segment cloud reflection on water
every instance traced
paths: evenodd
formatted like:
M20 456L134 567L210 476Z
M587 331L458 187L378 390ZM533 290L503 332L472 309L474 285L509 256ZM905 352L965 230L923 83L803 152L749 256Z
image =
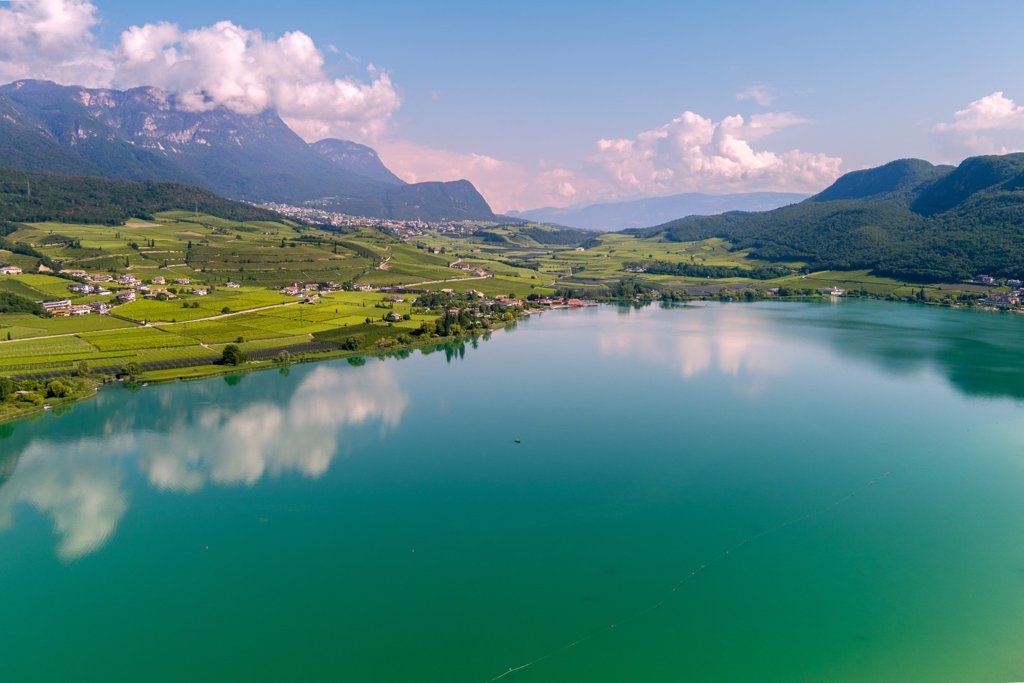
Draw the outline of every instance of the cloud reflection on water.
M696 307L689 313L680 310L681 315L652 321L660 324L655 335L650 326L618 325L598 335L598 346L602 356L633 358L667 367L686 380L711 371L734 378L750 380L738 388L751 395L761 390L767 378L784 374L788 369L787 360L770 332L770 324L761 316L748 315L742 307L737 307L715 309L714 315L706 315Z
M347 426L379 422L383 432L397 427L409 402L389 364L381 362L354 371L323 365L309 373L286 402L261 400L237 407L213 403L180 413L156 431L136 427L111 431L105 423L102 433L70 442L36 439L21 453L17 468L0 491L0 530L13 527L15 506L22 502L51 517L59 540L56 553L64 560L75 559L102 548L130 506L125 481L129 467L138 467L153 488L193 493L207 485L253 485L263 478L294 472L310 478L322 477L339 451L341 431Z

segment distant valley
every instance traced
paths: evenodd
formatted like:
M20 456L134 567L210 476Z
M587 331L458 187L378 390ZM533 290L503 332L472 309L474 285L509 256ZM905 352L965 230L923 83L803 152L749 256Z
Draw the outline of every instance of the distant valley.
M720 194L688 193L615 202L598 203L577 207L561 208L549 207L518 212L510 211L508 215L530 221L553 224L595 231L613 231L657 225L685 216L718 214L730 211L764 211L795 203L806 199L808 195L776 192L757 192L753 193Z

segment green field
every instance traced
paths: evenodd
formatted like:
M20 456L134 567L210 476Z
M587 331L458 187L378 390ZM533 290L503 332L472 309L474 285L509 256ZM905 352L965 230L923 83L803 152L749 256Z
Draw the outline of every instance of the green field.
M724 289L804 295L834 286L867 296L914 298L947 302L986 295L990 288L956 283L923 287L858 271L807 272L801 263L771 264L755 260L720 238L684 243L617 233L587 234L541 226L480 225L481 232L471 236L429 231L404 240L389 232L368 227L332 233L288 220L241 222L185 211L159 212L153 220L131 220L120 226L53 223L25 224L7 237L31 246L65 268L116 276L127 273L145 282L163 276L170 299L143 299L115 306L110 315L52 318L20 313L0 314L0 373L69 371L82 359L97 367L112 367L131 362L146 364L154 372L203 374L198 370L163 365L212 362L227 344L235 343L258 355L267 350L320 348L311 343L357 338L361 349L377 349L437 319L440 310L426 314L412 307L415 292L397 296L381 292L343 291L325 293L312 305L278 290L294 283L332 283L464 293L474 289L488 297L503 295L518 298L555 295L560 290L591 298L611 297L624 280L646 289L705 295ZM0 277L0 290L37 302L68 298L75 304L112 299L113 295L70 296L68 279L34 273L38 258L0 252L0 258L23 268L25 275ZM693 272L693 266L721 269L722 277L693 277L629 271L656 261L677 272ZM788 268L789 274L770 280L749 278L744 273L767 266ZM383 319L390 312L410 317L390 324ZM481 277L456 266L461 263L486 273ZM174 285L175 278L189 278L190 285ZM194 295L193 288L207 289L207 295ZM116 294L120 284L105 285ZM242 287L226 287L230 280Z

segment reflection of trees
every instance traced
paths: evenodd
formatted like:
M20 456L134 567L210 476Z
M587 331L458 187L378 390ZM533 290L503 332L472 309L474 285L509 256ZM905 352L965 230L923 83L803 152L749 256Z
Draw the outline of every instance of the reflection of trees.
M784 333L806 335L808 326L821 332L841 355L867 360L891 373L904 374L931 368L940 373L960 392L967 395L1024 399L1024 368L1019 347L1024 320L1016 314L943 309L905 304L848 301L830 309L835 313L825 316L817 306L782 316L775 327Z
M651 319L649 327L612 326L597 338L604 355L633 357L667 366L686 379L713 370L730 377L763 378L785 371L785 357L772 339L797 339L803 344L823 342L844 357L865 360L891 374L904 374L931 369L941 373L961 394L1024 399L1024 368L1019 347L1024 318L1010 314L941 309L898 303L844 301L840 305L783 303L748 305L734 304L694 308Z
M14 452L8 452L10 453L0 454L0 488L4 485L14 472L18 463L18 453Z
M364 368L350 369L345 366L320 365L305 375L297 387L271 376L260 378L268 390L255 400L219 381L155 389L132 396L133 416L128 420L117 416L130 411L102 411L108 419L85 423L88 429L69 440L38 438L0 458L0 482L9 479L0 491L0 529L12 526L16 504L25 503L52 517L59 537L58 555L69 560L102 548L127 510L129 498L123 484L129 469L138 469L153 488L188 493L210 486L252 485L266 477L295 473L315 479L325 473L338 452L345 427L374 423L391 430L399 424L409 401L388 363L374 363ZM263 397L278 392L276 400Z

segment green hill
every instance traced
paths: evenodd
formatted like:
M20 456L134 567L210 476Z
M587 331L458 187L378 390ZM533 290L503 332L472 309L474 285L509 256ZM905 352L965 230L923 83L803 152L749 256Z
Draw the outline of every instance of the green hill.
M86 223L118 224L131 217L145 218L159 211L185 208L215 215L232 220L277 220L281 217L268 210L225 199L201 188L166 182L135 182L89 177L34 173L0 169L0 220L20 222L41 222L48 221Z
M918 160L900 160L878 168L846 174L821 193L801 203L766 212L746 213L734 212L712 217L691 217L629 233L644 237L687 242L716 236L727 240L738 249L749 250L751 257L771 261L802 261L816 269L869 269L879 274L920 281L961 280L982 272L999 277L1024 278L1024 154L968 158L955 170Z
M919 193L922 187L943 177L954 169L950 166L935 166L926 161L918 159L900 159L876 168L856 171L844 175L831 186L809 200L813 203L844 200L880 200L909 204L909 199Z
M924 189L915 200L911 208L916 212L925 215L935 215L955 208L978 193L994 189L1002 183L1018 178L1024 178L1024 154L1012 154L1003 156L985 156L966 159L960 166Z

